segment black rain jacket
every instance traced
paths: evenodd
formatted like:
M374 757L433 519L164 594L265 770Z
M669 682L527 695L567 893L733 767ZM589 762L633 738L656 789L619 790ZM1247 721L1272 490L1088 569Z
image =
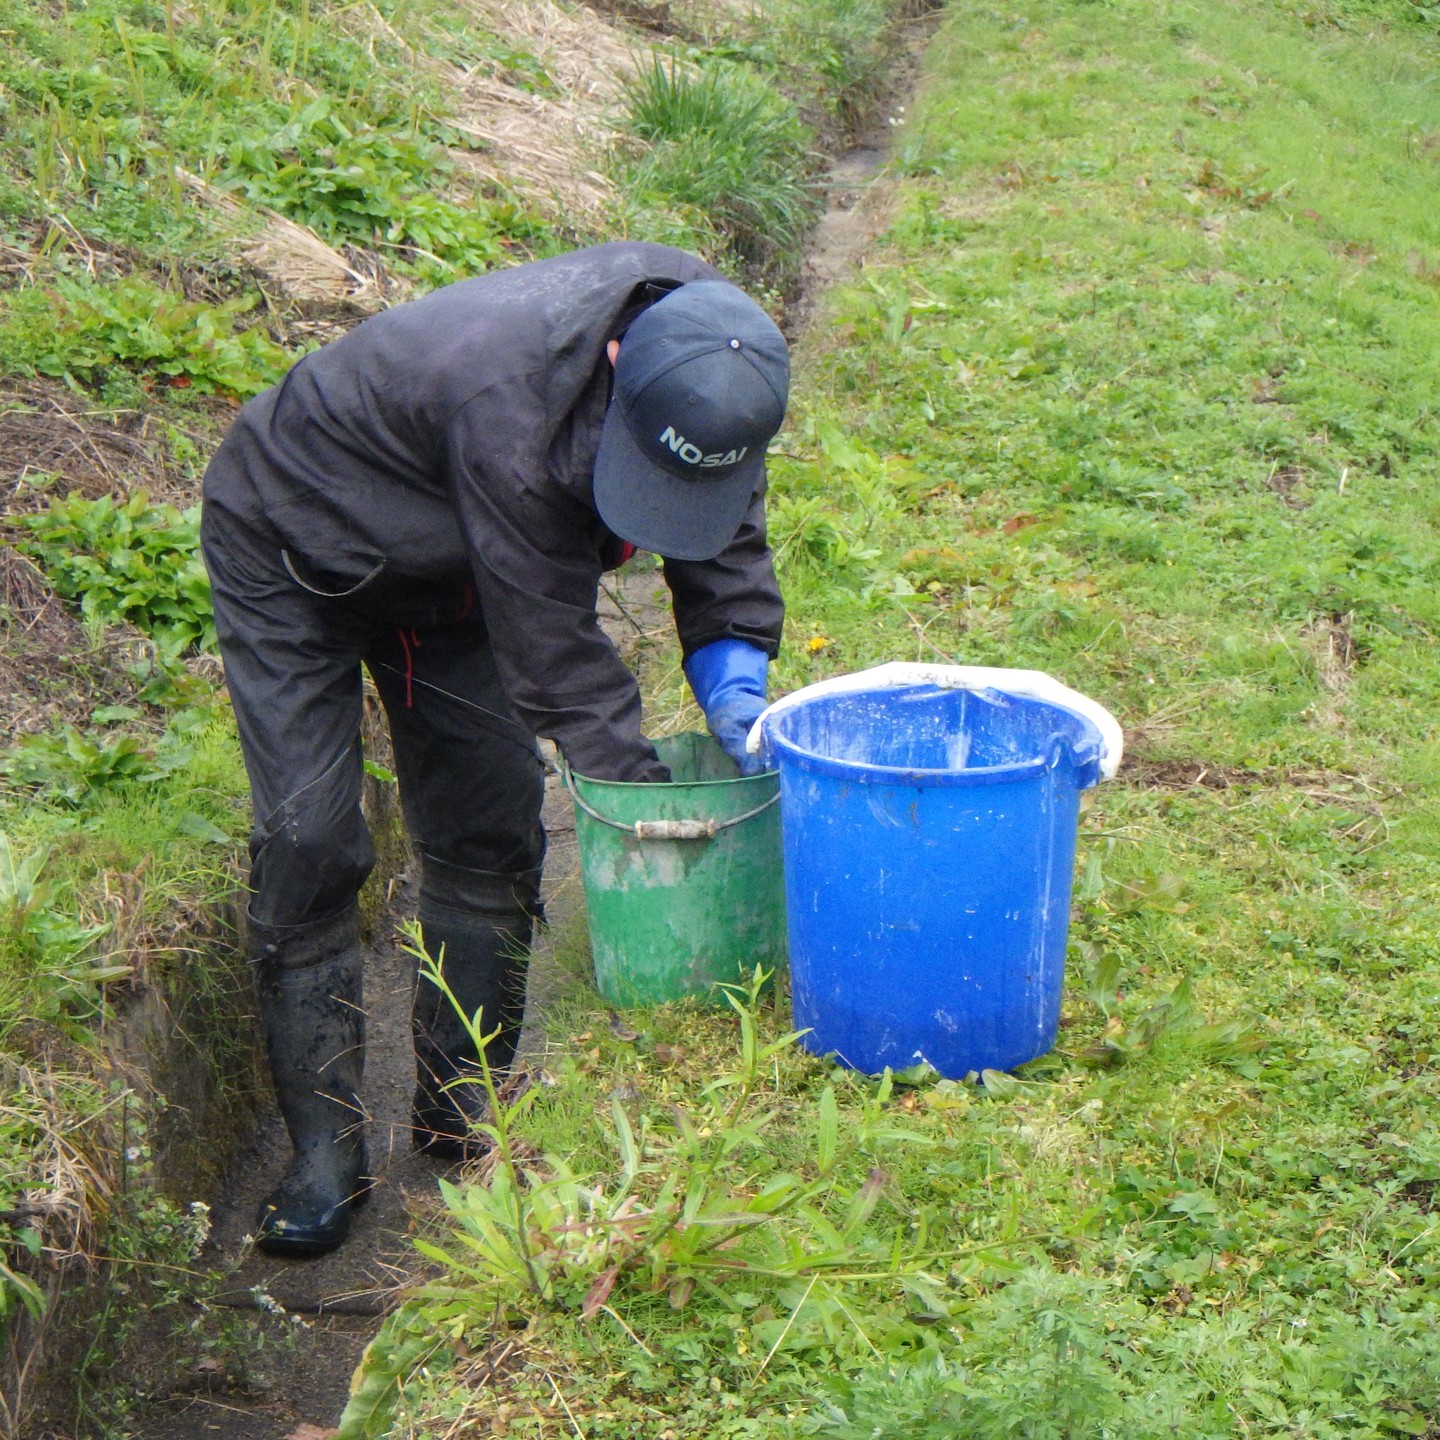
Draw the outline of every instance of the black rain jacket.
M463 281L375 316L300 361L281 383L246 404L206 471L205 504L218 531L227 519L270 532L292 574L306 587L330 595L356 594L381 574L429 582L474 580L506 692L533 733L553 738L578 772L620 781L666 778L641 730L638 686L597 623L598 581L625 553L593 509L592 470L609 396L611 368L604 349L645 307L684 282L722 278L711 266L675 248L617 241ZM715 560L664 563L684 654L722 638L738 638L775 655L784 613L765 536L762 484L734 541Z

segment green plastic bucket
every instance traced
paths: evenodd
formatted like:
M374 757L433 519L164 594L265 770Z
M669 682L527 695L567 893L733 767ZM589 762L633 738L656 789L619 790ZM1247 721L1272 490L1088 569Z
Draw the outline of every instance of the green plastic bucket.
M576 810L577 839L597 988L606 1001L623 1008L694 996L719 999L716 982L736 982L759 966L772 971L785 964L786 940L777 774L739 777L732 762L709 736L687 733L657 741L656 750L673 775L670 784L610 782L568 775Z

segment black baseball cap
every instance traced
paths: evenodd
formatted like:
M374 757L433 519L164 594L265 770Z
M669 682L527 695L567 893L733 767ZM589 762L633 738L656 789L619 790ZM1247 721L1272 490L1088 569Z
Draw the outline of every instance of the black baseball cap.
M762 308L732 284L700 280L680 287L644 310L624 334L594 471L594 502L603 522L621 539L670 559L712 559L731 542L762 479L766 447L783 422L788 393L789 359L785 338Z

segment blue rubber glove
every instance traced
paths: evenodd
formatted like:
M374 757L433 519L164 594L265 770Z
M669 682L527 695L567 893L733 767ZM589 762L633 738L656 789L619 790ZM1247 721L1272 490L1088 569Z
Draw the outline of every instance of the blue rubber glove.
M743 775L757 775L767 768L759 756L746 753L745 744L751 726L766 707L767 654L757 647L738 639L721 639L694 651L684 663L684 670L712 734Z

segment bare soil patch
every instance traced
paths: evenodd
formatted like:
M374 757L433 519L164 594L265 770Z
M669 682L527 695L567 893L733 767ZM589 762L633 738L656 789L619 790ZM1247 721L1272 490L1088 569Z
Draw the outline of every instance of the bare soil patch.
M141 684L129 670L148 655L148 642L125 625L96 632L88 630L73 607L58 599L38 568L14 547L22 532L15 519L44 511L53 498L77 495L89 500L143 489L154 501L187 508L199 497L192 473L173 459L172 437L179 432L198 447L208 449L233 410L229 402L214 400L185 418L185 426L138 409L103 408L55 379L8 377L0 382L0 482L4 488L0 520L0 730L13 737L65 724L84 725L96 705L134 703ZM213 666L209 657L200 657L197 667Z
M1303 489L1308 473L1298 465L1288 464L1283 466L1275 466L1267 478L1266 485L1289 509L1307 509L1312 501L1305 496Z
M0 242L0 288L34 284L50 256L68 254L93 278L120 279L145 266L130 247L102 241L82 234L68 218L57 211L48 220L19 225L18 230L22 245Z
M144 487L155 499L177 499L190 485L169 458L165 427L155 416L138 410L103 410L56 379L7 377L0 385L0 471L6 489L4 511L11 516L45 509L51 495L81 494L88 498Z
M98 703L131 703L141 687L126 670L146 653L146 644L140 637L115 628L94 640L70 608L57 599L34 566L10 547L0 543L0 731L13 738L65 724L84 725Z
M863 266L864 254L888 222L890 189L885 183L883 171L889 154L883 143L887 137L877 129L866 136L865 142L834 160L822 180L828 202L808 248L804 272L804 289L806 296L816 296L828 286Z
M1356 774L1281 768L1254 768L1216 764L1196 759L1151 759L1132 753L1126 753L1121 765L1119 779L1136 787L1163 790L1203 789L1221 791L1244 789L1285 787L1298 790L1314 798L1355 806L1375 802L1391 793L1366 777Z

